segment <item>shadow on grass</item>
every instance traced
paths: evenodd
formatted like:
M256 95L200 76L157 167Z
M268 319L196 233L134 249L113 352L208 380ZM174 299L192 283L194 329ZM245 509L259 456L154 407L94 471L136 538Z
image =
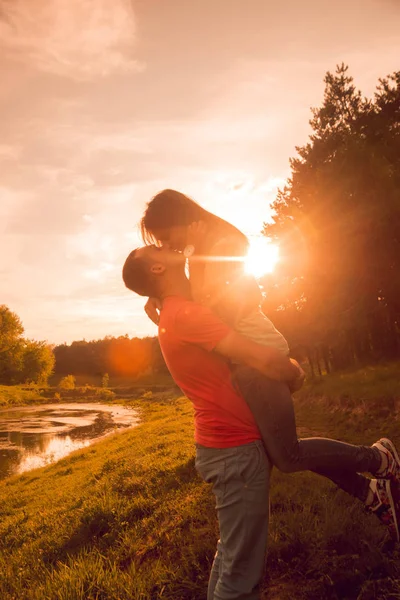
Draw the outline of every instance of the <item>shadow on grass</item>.
M130 528L143 519L148 519L156 510L167 511L166 496L179 492L184 494L186 486L191 486L197 477L193 456L192 458L172 469L157 472L157 477L151 485L146 485L146 489L140 484L130 484L127 477L126 487L122 488L120 479L109 498L105 497L94 498L92 503L85 506L78 525L67 540L60 546L49 551L44 557L46 564L54 564L78 553L82 550L89 550L94 547L104 550L118 543L121 536ZM120 508L115 509L117 497L120 502ZM129 561L125 561L125 567L135 558L131 557ZM148 553L144 551L141 561ZM136 495L128 491L136 491ZM119 489L115 495L115 488ZM162 486L162 499L160 492Z

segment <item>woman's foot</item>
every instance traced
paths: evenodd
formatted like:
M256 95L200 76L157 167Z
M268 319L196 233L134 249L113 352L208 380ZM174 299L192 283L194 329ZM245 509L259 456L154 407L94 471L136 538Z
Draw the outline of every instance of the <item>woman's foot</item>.
M382 464L380 469L375 474L377 478L389 479L398 483L400 483L400 458L395 446L392 441L386 438L382 438L371 446L376 448L380 451L382 458Z
M366 506L367 511L376 515L383 524L387 527L392 538L399 543L400 539L399 529L400 519L400 496L397 484L388 479L372 479L370 485L368 497L369 502Z

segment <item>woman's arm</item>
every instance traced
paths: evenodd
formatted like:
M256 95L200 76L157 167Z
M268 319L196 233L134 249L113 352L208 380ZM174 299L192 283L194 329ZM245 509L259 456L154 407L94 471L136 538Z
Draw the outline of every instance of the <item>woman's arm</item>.
M188 229L188 236L189 244L194 248L194 252L189 259L190 277L192 292L196 300L202 299L213 293L215 289L229 281L235 280L243 270L243 258L246 253L246 248L242 241L238 241L233 235L214 242L210 239L206 225L202 222L197 222L192 224Z
M196 251L189 260L190 279L193 297L196 301L207 305L211 308L222 318L232 325L243 315L258 307L261 301L261 293L258 285L254 278L245 274L244 267L244 259L248 248L242 241L230 236L215 243L207 253L202 254Z

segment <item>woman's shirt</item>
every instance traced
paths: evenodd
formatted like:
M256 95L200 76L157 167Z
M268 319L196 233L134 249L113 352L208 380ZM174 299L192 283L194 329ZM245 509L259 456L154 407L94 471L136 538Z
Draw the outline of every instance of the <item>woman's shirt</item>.
M234 327L237 332L254 341L262 345L276 348L286 355L289 355L289 347L286 338L277 330L273 324L262 312L260 306L258 309L253 311L239 320Z

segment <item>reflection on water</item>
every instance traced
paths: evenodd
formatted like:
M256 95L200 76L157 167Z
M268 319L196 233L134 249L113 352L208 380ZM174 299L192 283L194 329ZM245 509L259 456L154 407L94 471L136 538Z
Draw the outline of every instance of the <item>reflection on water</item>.
M44 449L33 451L26 451L18 455L19 462L15 471L13 472L21 473L56 461L73 451L80 448L90 445L91 441L89 440L72 440L70 436L64 436L62 437L54 437L47 440Z
M10 408L0 410L0 479L10 475L24 472L56 461L73 451L87 446L104 436L123 427L134 426L137 422L137 415L135 411L121 406L113 406L101 404L83 403L45 405L30 407Z

